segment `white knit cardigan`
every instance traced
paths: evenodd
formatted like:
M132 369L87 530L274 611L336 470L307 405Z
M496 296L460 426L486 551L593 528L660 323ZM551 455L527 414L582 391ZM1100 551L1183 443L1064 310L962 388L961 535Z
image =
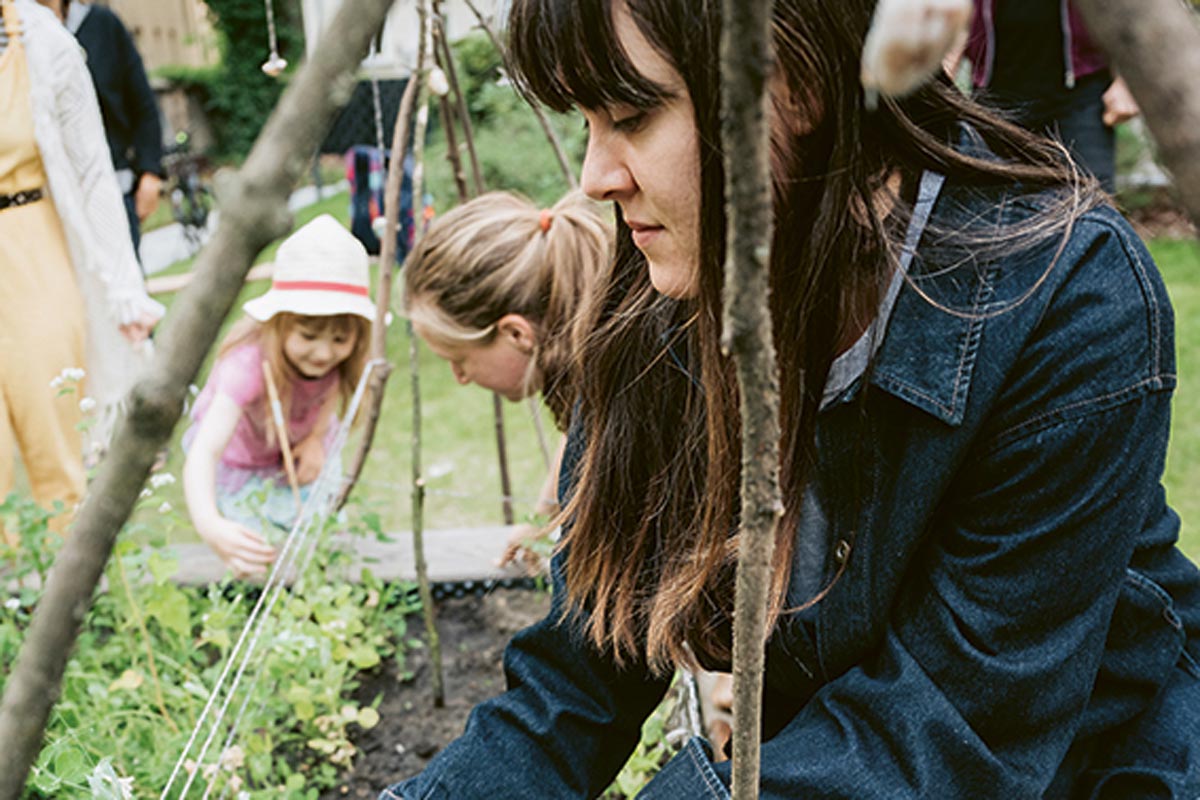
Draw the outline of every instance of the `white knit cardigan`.
M35 138L47 175L48 191L61 221L85 308L87 344L86 361L88 395L95 399L101 415L89 438L105 440L127 394L151 354L150 341L133 346L118 329L147 315L159 320L165 308L147 295L130 236L124 204L114 173L99 108L81 46L51 11L32 0L5 0L14 3L21 23L21 38L29 65ZM37 268L36 255L31 253L31 268Z

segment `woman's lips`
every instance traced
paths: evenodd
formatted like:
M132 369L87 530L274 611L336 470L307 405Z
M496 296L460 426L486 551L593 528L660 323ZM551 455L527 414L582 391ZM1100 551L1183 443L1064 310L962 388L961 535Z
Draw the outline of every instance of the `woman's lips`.
M664 229L662 226L651 225L633 222L627 222L630 228L633 241L636 247L640 250L644 251L663 233Z

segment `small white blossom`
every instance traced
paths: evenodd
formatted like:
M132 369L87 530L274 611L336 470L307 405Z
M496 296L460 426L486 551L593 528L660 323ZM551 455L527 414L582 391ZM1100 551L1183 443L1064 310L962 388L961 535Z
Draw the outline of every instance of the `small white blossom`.
M78 381L83 380L86 375L85 369L75 367L64 369L61 374L63 378L67 380Z
M152 494L152 490L149 488L143 488L139 494L139 499L144 499L149 498Z
M431 93L439 97L443 97L447 95L449 91L449 86L447 77L441 68L435 67L429 72L428 85Z
M165 501L158 507L158 511L161 515L167 513L173 509L170 503Z
M11 611L15 611L20 608L21 604L19 599L15 597L11 597L6 600L4 604L7 609Z
M84 397L79 402L80 411L84 413L88 413L92 411L96 408L97 404L96 400L91 397Z
M151 476L149 481L152 488L156 489L165 486L173 484L177 481L176 480L172 473L160 473Z
M189 394L194 397L200 393L200 388L195 384L189 384L188 389Z
M57 390L63 386L64 382L64 378L60 375L54 378L49 384L50 388Z

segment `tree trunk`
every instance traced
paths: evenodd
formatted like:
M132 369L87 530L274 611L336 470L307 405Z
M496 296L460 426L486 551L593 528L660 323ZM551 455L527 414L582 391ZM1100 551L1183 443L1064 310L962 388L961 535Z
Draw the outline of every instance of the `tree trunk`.
M1106 51L1138 102L1149 129L1156 140L1162 158L1173 177L1184 204L1193 221L1200 225L1200 85L1196 82L1200 72L1200 25L1195 14L1178 0L1077 0L1090 31Z
M65 666L118 533L130 515L154 459L168 439L181 412L185 396L235 300L255 255L292 227L285 200L336 113L350 96L356 71L392 0L347 0L326 33L326 42L303 68L281 98L244 165L222 194L224 214L215 235L198 259L195 280L183 290L157 340L158 348L148 373L132 388L128 411L80 509L72 533L57 558L11 674L0 709L0 800L16 800L21 793L29 768L39 751L50 709L58 697Z
M722 92L722 142L727 180L728 222L722 345L735 361L741 399L742 443L741 514L733 631L734 719L732 794L735 800L753 800L758 797L761 711L765 632L775 531L781 508L778 474L779 455L778 382L768 305L768 267L772 209L768 176L765 82L768 65L771 0L724 0L721 48Z

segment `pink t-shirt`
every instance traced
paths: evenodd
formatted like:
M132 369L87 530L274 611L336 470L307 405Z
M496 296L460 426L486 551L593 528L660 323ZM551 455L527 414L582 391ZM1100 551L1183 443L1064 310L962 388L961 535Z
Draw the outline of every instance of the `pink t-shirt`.
M269 406L262 401L266 394L262 368L261 349L256 341L237 346L217 361L204 388L197 399L192 412L194 423L186 444L190 444L192 432L204 416L218 392L230 397L244 412L221 458L222 465L236 470L263 471L282 469L282 451L277 440L269 444L265 433L274 425L269 417ZM339 379L336 370L318 379L298 379L292 382L288 425L289 440L293 446L307 437L317 426L323 404L338 387Z

